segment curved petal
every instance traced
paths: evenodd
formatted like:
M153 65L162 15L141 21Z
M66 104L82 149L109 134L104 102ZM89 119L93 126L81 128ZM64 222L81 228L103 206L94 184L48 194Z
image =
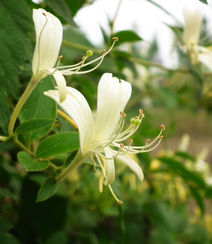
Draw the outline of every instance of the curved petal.
M201 51L198 56L199 61L202 63L212 72L212 52L207 49L208 48L200 47L200 51Z
M66 98L67 94L66 85L66 81L64 77L61 72L57 71L53 73L53 76L57 84L58 89L60 97L60 103L64 102L64 101Z
M120 155L122 156L117 156L118 161L119 160L126 165L136 174L140 181L143 181L144 177L143 173L140 167L133 159L126 155Z
M200 35L200 31L203 17L202 10L200 5L197 0L196 2L193 0L184 5L183 10L183 14L185 23L183 36L185 44L189 46L192 45L196 45L198 44ZM195 29L194 27L195 25Z
M80 145L83 156L86 152L86 149L91 145L94 135L94 122L92 113L88 104L86 100L82 94L80 92L73 88L69 87L67 87L67 96L64 102L62 103L59 102L59 97L60 99L59 92L56 90L50 90L46 92L43 93L48 96L57 102L60 107L72 118L77 125L78 127L80 138Z
M51 68L54 66L59 54L60 48L62 41L63 30L62 27L61 23L58 18L43 9L33 9L33 19L35 27L36 37L36 44L33 57L32 66L33 73L34 75L38 74L39 71L42 70L46 68Z
M109 148L107 147L105 147L104 150L106 158L109 158L107 159L106 160L106 171L107 181L107 185L109 185L113 183L115 179L115 167L114 163L113 154Z
M113 75L109 73L105 73L101 78L98 87L97 110L95 121L96 130L95 141L108 139L114 131L117 125L120 118L120 112L123 111L131 95L132 87L131 89L131 84L123 80L119 81L119 79L111 76Z

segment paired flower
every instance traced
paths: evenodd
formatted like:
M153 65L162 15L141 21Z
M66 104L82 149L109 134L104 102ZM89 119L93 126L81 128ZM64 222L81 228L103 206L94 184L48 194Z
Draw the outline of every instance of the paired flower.
M63 56L59 56L58 57L62 41L63 33L63 28L61 23L59 19L50 13L42 9L33 9L33 19L35 27L36 37L36 44L35 48L32 62L32 66L33 76L36 81L39 81L49 75L53 75L54 78L57 84L60 96L60 102L64 101L66 97L66 83L65 79L63 75L81 74L91 72L100 65L103 60L105 55L111 50L115 43L119 39L115 38L113 44L107 52L103 51L102 55L98 58L85 64L86 59L90 56L92 56L92 51L88 50L86 56L82 58L82 61L77 64L66 66L59 66L60 61ZM100 60L96 67L86 71L78 71L83 67L89 65L99 60Z
M59 92L56 90L50 90L43 93L46 95L55 100L58 104L74 121L78 127L80 139L80 149L72 163L59 174L56 178L59 181L63 179L69 172L75 169L83 163L86 159L90 158L94 163L95 166L98 163L102 170L102 175L100 178L100 191L102 191L102 183L110 186L113 182L115 178L115 172L114 159L120 161L129 167L137 176L142 182L143 178L143 172L137 163L129 155L152 151L162 140L162 133L165 127L161 125L161 130L158 136L151 142L147 140L145 146L133 146L133 141L131 137L137 130L144 116L143 110L139 110L139 115L131 119L129 127L124 130L124 126L126 114L123 111L127 103L130 98L132 89L131 84L123 80L120 80L113 76L109 73L105 73L101 78L98 86L97 109L95 119L84 96L80 92L73 88L67 86L67 99L62 103L60 103L59 96ZM128 145L122 144L128 139Z
M188 4L185 4L183 10L183 14L185 23L184 27L183 38L185 45L181 46L181 48L186 54L187 52L189 56L192 64L197 64L200 62L202 63L212 71L212 52L208 49L204 47L199 45L200 34L201 32L201 28L203 20L203 15L201 7L199 2L193 2L193 1Z
M66 83L65 79L63 75L84 74L92 71L96 69L102 62L105 56L110 52L118 38L116 37L113 38L113 43L108 51L103 51L101 56L85 64L85 62L89 56L92 56L93 52L90 50L88 50L86 56L82 57L82 60L78 63L73 65L63 66L59 66L60 61L63 56L58 56L62 42L63 30L61 23L58 18L43 9L33 9L33 19L35 27L36 37L36 44L33 56L32 65L32 70L33 74L31 79L25 91L22 95L15 108L12 114L9 122L8 131L8 135L12 137L15 122L20 111L22 107L31 93L39 82L42 79L49 75L53 75L53 76L56 81L59 93L59 99L62 103L66 98L67 93L66 88ZM90 69L91 70L80 71L81 68L89 65L97 61L99 61L96 66Z

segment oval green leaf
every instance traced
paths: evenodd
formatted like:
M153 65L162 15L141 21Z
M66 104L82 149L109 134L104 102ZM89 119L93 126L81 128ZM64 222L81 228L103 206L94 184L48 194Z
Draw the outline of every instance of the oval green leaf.
M125 42L131 42L140 41L144 40L133 31L129 30L123 30L125 31L121 31L116 33L111 37L118 37L118 42L116 42L116 46L121 44Z
M53 135L43 140L39 145L35 154L35 158L41 158L50 157L69 152L75 150L79 149L79 134L76 132L65 132L67 133L62 133Z
M22 166L27 170L25 171L41 171L45 169L49 166L49 162L47 161L41 161L39 162L34 160L27 152L22 151L20 152L19 152L17 156L18 158L18 160Z
M57 183L54 178L49 178L45 180L40 189L37 196L37 200L36 202L44 201L45 200L52 196L56 191L57 189L57 185L58 187Z
M40 129L45 128L49 126L52 126L55 121L54 119L33 119L29 120L23 123L18 126L15 132L18 134L20 134L33 131Z

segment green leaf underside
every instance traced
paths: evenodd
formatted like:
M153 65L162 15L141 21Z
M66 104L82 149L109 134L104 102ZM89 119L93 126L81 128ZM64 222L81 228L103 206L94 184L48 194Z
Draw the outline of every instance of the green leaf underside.
M19 117L21 124L25 122L31 123L30 121L34 119L52 120L52 123L51 123L47 126L42 127L42 124L40 129L36 129L36 131L28 131L30 132L24 134L25 137L24 137L26 141L31 142L41 139L43 136L47 134L50 129L51 129L54 123L53 120L55 121L56 119L56 103L51 99L43 94L43 92L54 88L53 82L51 77L49 76L44 79L40 81L40 82L33 91L29 98L28 98L21 111L19 115ZM20 124L21 128L23 127Z
M0 134L6 134L7 130L8 123L10 116L9 104L7 101L6 96L7 92L17 99L20 85L18 75L24 68L25 60L32 60L32 47L28 36L34 33L32 18L32 13L27 5L24 0L18 0L20 1L12 0L0 0L0 45L1 49L0 62L0 89L1 93L0 100Z
M29 120L23 123L17 127L16 132L18 134L29 132L44 128L49 126L53 126L51 125L56 121L52 119L31 119L33 120Z
M43 140L39 145L35 154L35 158L41 158L50 157L69 152L75 150L77 150L79 147L79 136L77 132L68 132L66 133L62 133L53 135Z
M58 184L57 183L54 178L49 178L45 180L40 189L37 196L37 202L43 201L49 198L50 197L56 192Z
M45 169L49 166L49 162L47 161L43 161L39 162L34 160L27 152L22 151L20 152L19 152L17 156L18 158L18 160L22 166L27 170L25 171L41 171Z
M113 37L118 37L118 42L116 42L116 46L121 44L125 42L131 42L140 41L144 40L133 31L129 30L123 30L125 31L121 31L114 34Z

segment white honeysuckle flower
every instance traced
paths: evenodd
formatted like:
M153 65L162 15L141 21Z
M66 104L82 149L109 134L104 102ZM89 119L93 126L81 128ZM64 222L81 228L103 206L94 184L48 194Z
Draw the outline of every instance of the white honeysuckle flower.
M200 46L198 45L199 41L202 23L203 17L202 9L200 7L197 1L189 2L191 1L186 1L183 7L184 26L183 37L184 45L182 46L181 47L186 54L186 52L189 54L192 64L196 64L200 61L198 60L199 48Z
M201 3L197 0L193 1L194 0L190 1L187 0L184 5L183 10L183 14L185 23L184 27L183 36L184 45L180 46L182 50L190 56L191 63L195 65L199 63L200 62L206 66L211 72L212 70L212 52L208 49L204 47L199 45L200 34L201 32L201 28L203 20L203 11L201 7Z
M37 82L49 75L53 75L54 78L57 84L60 96L60 102L64 101L66 97L66 83L65 79L63 75L84 74L92 71L98 67L102 62L104 58L110 51L113 47L118 38L114 38L113 37L114 41L111 47L107 52L103 51L102 55L96 59L89 62L85 63L86 59L94 53L89 49L86 56L82 58L82 61L77 64L65 66L59 66L59 63L62 56L58 56L62 42L63 32L63 28L61 23L59 19L50 13L41 8L39 9L33 9L33 19L35 27L36 37L36 44L33 57L32 65L33 76ZM95 67L85 71L78 71L83 67L90 65L98 60L99 62Z
M58 57L62 41L63 33L63 28L61 23L58 18L43 9L33 9L33 19L35 27L36 37L36 44L35 48L32 62L32 66L33 76L39 80L43 79L48 75L53 75L57 84L59 90L60 96L60 102L64 101L66 97L66 82L62 74L58 71L53 68L58 59Z
M131 137L137 130L144 116L143 111L139 109L139 115L131 119L129 127L124 130L124 124L126 115L123 111L131 95L131 84L123 80L120 80L109 73L105 73L101 78L98 86L97 107L95 118L84 96L80 92L73 88L67 87L67 99L62 103L59 102L59 94L57 90L50 90L43 93L46 95L55 100L62 109L71 117L78 127L80 140L80 149L72 163L59 174L56 178L59 181L63 179L69 172L75 169L83 163L86 159L90 158L93 162L97 162L100 166L102 170L106 186L112 184L115 178L115 173L114 158L126 165L136 174L141 182L143 179L143 173L139 165L128 155L152 151L162 139L161 135L165 127L161 125L161 130L158 136L151 142L148 139L144 146L134 146ZM122 144L128 139L128 145Z
M183 13L185 24L184 26L183 39L186 46L186 47L190 48L195 46L198 45L202 23L203 17L202 9L201 9L194 0L193 4L191 1L190 4L185 4L183 8Z

